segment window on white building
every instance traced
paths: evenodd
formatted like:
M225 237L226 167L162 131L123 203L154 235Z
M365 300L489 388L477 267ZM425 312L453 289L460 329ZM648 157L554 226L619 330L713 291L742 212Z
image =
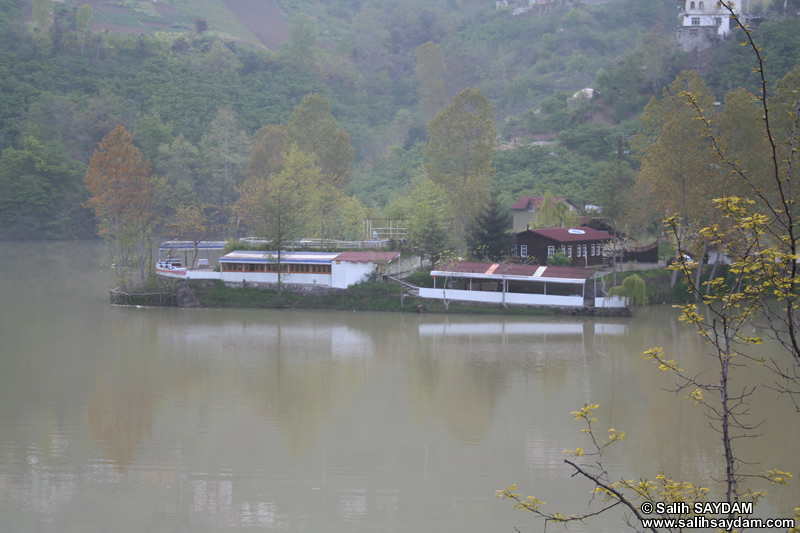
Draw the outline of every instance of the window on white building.
M524 258L528 257L527 256L527 245L521 245L520 248L520 256Z
M690 2L690 9L695 9L696 6L694 1Z
M548 251L547 249L548 257L549 257L553 256L555 252L555 246L548 246Z
M700 25L700 17L692 17L691 21L692 23L692 25Z
M701 0L698 5L699 9L704 9L704 2Z

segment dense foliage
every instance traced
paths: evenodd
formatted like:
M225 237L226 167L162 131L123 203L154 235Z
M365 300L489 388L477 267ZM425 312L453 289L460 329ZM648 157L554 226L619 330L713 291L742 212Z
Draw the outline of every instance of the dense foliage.
M124 125L165 186L160 192L161 213L168 218L188 203L215 213L215 233L231 232L231 207L238 199L236 187L244 181L256 133L266 126L287 126L294 109L312 92L328 101L341 146L332 148L344 166L341 183L348 187L327 209L334 211L345 205L353 217L369 208L375 217L409 186L429 139L427 126L454 96L469 87L478 89L493 109L502 150L494 152L491 191L504 206L524 195L542 195L549 190L576 203L597 203L596 192L612 164L630 173L637 166L629 153L628 138L637 132L636 115L684 69L698 61L677 51L673 39L676 12L673 3L656 0L618 0L599 5L569 5L561 2L517 16L488 2L449 0L390 2L386 0L276 2L289 21L288 40L275 51L265 50L241 24L215 19L208 4L196 13L158 14L149 2L125 3L126 14L43 0L0 0L0 238L68 238L92 236L95 232L82 179L94 149L117 125ZM762 22L758 32L775 74L781 76L793 66L800 45L797 19L775 17ZM733 86L754 84L748 61L733 42L720 46L703 65L710 88L718 97ZM96 24L147 28L148 34L98 32ZM338 233L356 225L333 220L326 227ZM595 88L593 98L578 92L587 87ZM309 135L291 140L302 145Z

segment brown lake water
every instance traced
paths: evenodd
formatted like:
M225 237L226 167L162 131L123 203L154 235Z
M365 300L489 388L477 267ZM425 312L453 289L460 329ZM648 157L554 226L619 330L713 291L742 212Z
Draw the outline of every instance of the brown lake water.
M606 464L613 478L654 478L659 471L721 490L712 480L721 467L721 447L700 410L665 390L672 382L639 354L660 345L687 369L713 368L696 333L677 321L675 309L663 305L640 310L630 319L545 317L535 318L263 310L110 307L107 302L108 284L101 269L102 244L92 242L64 243L0 243L0 532L218 532L252 528L318 532L488 532L543 531L543 524L494 497L494 491L510 484L549 503L546 508L568 514L589 510L591 485L571 476L561 451L589 444L570 414L587 403L598 403L599 434L614 426L629 437L608 451ZM761 438L740 442L742 457L762 463L757 470L779 467L796 474L794 486L772 489L756 516L789 517L800 503L800 415L773 392L761 386L752 401L753 420L765 419ZM569 527L569 531L619 531L625 529L620 513ZM738 384L768 382L769 375L756 368L737 375Z

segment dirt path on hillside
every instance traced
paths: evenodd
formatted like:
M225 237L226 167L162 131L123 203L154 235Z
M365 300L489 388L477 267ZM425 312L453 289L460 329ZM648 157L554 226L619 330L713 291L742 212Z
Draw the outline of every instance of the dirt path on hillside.
M244 26L258 38L263 45L272 50L276 50L280 44L288 40L288 22L275 4L273 0L223 0L224 5L229 9Z

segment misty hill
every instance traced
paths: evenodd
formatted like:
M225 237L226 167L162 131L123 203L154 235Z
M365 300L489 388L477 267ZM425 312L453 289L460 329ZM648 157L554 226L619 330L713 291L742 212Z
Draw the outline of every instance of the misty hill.
M683 69L699 65L719 96L732 86L752 84L749 60L732 41L702 59L681 53L674 45L676 5L670 0L624 0L604 2L551 2L516 16L509 9L496 9L496 2L457 0L393 2L381 0L275 0L256 9L246 2L133 2L120 6L96 2L89 11L69 2L0 0L0 226L3 238L91 236L95 228L83 204L86 194L82 181L88 161L101 139L119 123L133 131L136 143L170 187L171 203L182 197L174 185L191 177L192 187L209 188L215 162L210 139L222 110L229 110L232 122L226 126L242 144L234 159L242 169L254 134L263 126L285 124L296 105L310 92L330 98L337 123L347 132L356 154L351 192L376 213L404 189L421 158L428 120L454 95L466 87L478 87L493 106L503 149L496 154L495 192L505 200L521 194L540 195L548 188L579 201L590 201L593 177L602 163L622 157L631 168L637 164L626 148L618 154L617 136L627 137L637 130L636 115ZM796 18L777 18L764 21L758 31L772 64L785 72L794 65L800 45ZM440 51L443 99L427 108L421 105L418 50L428 42ZM231 13L269 30L271 49ZM579 96L586 87L594 89L592 99Z

